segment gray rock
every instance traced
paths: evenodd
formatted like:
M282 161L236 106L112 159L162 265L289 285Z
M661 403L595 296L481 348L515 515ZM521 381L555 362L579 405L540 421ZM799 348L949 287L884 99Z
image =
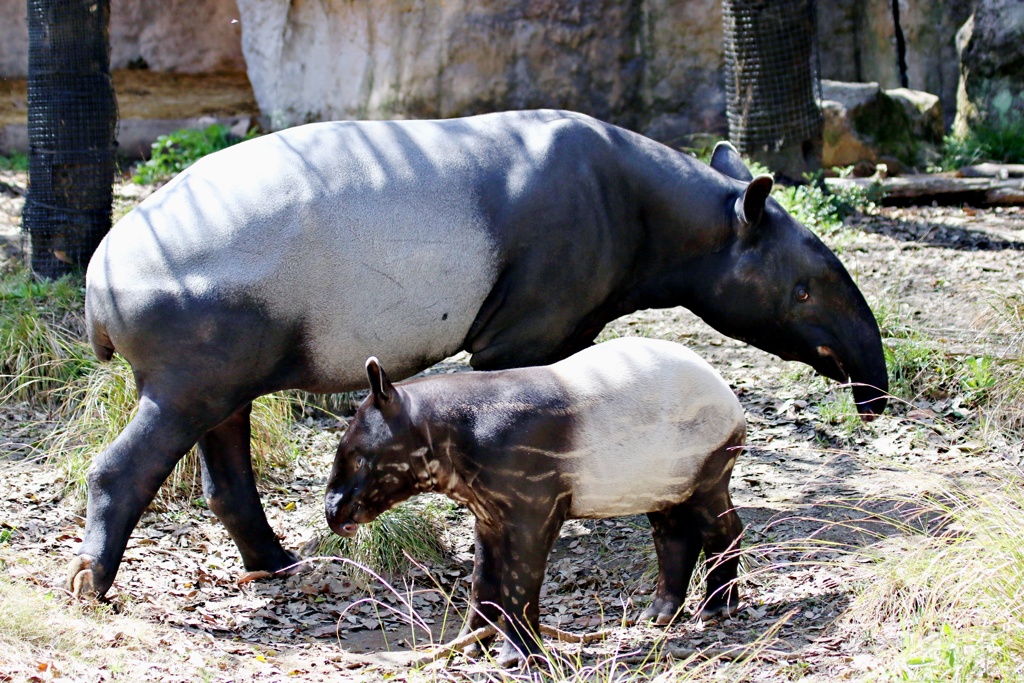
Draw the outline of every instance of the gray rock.
M962 135L973 125L999 125L1015 120L1020 121L1024 106L1024 4L1019 0L979 0L975 12L964 24L957 35L957 44L960 54L961 65L954 133Z
M821 106L825 121L824 131L823 166L827 168L882 163L886 164L890 173L898 173L909 167L922 168L935 160L944 132L939 98L932 94L900 88L884 90L876 83L847 83L823 80Z

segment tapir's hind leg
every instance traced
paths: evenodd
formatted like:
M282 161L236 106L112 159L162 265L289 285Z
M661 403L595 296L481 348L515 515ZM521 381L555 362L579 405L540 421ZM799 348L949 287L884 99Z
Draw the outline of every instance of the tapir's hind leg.
M694 509L700 524L700 531L707 560L708 573L705 603L700 616L705 619L717 616L731 616L737 611L739 604L738 588L736 584L739 562L739 541L742 534L742 523L733 506L729 493L725 491L707 494Z
M653 602L641 615L641 621L652 621L659 625L667 625L675 619L684 603L688 586L702 546L699 523L696 515L689 504L680 504L663 511L649 513L659 568L658 584Z
M140 398L138 411L129 424L107 449L95 459L88 476L87 521L83 543L71 564L67 587L76 594L102 596L110 587L122 558L129 536L147 507L176 464L193 445L205 428L192 415L184 415L168 405L161 405L145 395Z
M257 489L251 459L250 428L251 402L247 404L202 436L198 443L201 459L203 488L208 506L224 525L241 553L245 568L250 571L257 570L275 571L286 568L298 561L298 557L282 547L267 520Z

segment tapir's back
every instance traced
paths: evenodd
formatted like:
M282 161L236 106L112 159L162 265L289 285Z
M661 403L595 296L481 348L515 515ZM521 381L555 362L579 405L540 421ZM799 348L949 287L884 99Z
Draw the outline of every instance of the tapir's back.
M144 202L114 227L100 246L88 272L90 318L120 351L131 353L129 334L138 334L144 309L159 299L174 302L170 308L195 318L192 308L235 305L265 312L269 324L298 331L319 374L348 385L361 383L361 368L351 360L378 353L399 376L457 351L500 271L498 247L491 231L501 201L524 189L515 184L551 150L552 122L569 116L559 112L533 112L447 121L339 122L303 126L246 142L204 158Z
M727 470L739 450L727 450L742 445L745 431L744 411L727 383L709 364L685 346L661 340L622 338L600 344L549 367L568 395L575 414L571 450L561 456L564 471L571 474L574 485L572 515L578 517L605 517L643 512L672 504L688 497L700 483L708 483L707 466Z

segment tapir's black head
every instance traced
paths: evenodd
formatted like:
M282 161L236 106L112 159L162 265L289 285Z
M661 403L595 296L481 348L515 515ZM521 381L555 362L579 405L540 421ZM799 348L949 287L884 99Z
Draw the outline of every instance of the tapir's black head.
M869 306L841 262L818 238L769 197L773 180L768 176L753 178L734 148L726 143L716 147L711 163L712 168L743 183L736 185L736 196L727 211L735 237L726 248L702 265L704 279L711 290L707 305L698 302L691 308L716 329L786 359L803 361L828 378L852 382L855 402L865 420L885 409L888 381L879 329Z
M376 358L370 357L366 365L372 393L361 405L339 444L327 487L325 499L325 513L329 525L336 534L348 537L355 534L359 525L373 521L377 516L420 491L427 490L433 471L425 439L413 425L405 405L407 401L400 389L392 384Z

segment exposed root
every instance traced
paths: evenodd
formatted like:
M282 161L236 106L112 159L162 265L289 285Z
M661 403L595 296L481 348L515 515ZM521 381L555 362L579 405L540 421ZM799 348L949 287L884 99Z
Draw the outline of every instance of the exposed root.
M456 653L460 653L473 644L491 637L497 634L497 628L491 624L479 628L471 632L458 637L446 644L424 653L408 662L409 666L416 667L423 666Z
M541 624L540 629L541 633L562 642L585 644L605 639L611 634L611 630L604 630L590 633L578 634L564 631L552 626Z
M471 645L477 642L485 640L497 634L499 629L492 625L486 625L423 654L409 661L409 666L423 666L456 653L461 653ZM562 642L584 644L602 640L608 637L612 631L606 630L590 633L578 634L564 631L550 625L540 624L540 633Z

